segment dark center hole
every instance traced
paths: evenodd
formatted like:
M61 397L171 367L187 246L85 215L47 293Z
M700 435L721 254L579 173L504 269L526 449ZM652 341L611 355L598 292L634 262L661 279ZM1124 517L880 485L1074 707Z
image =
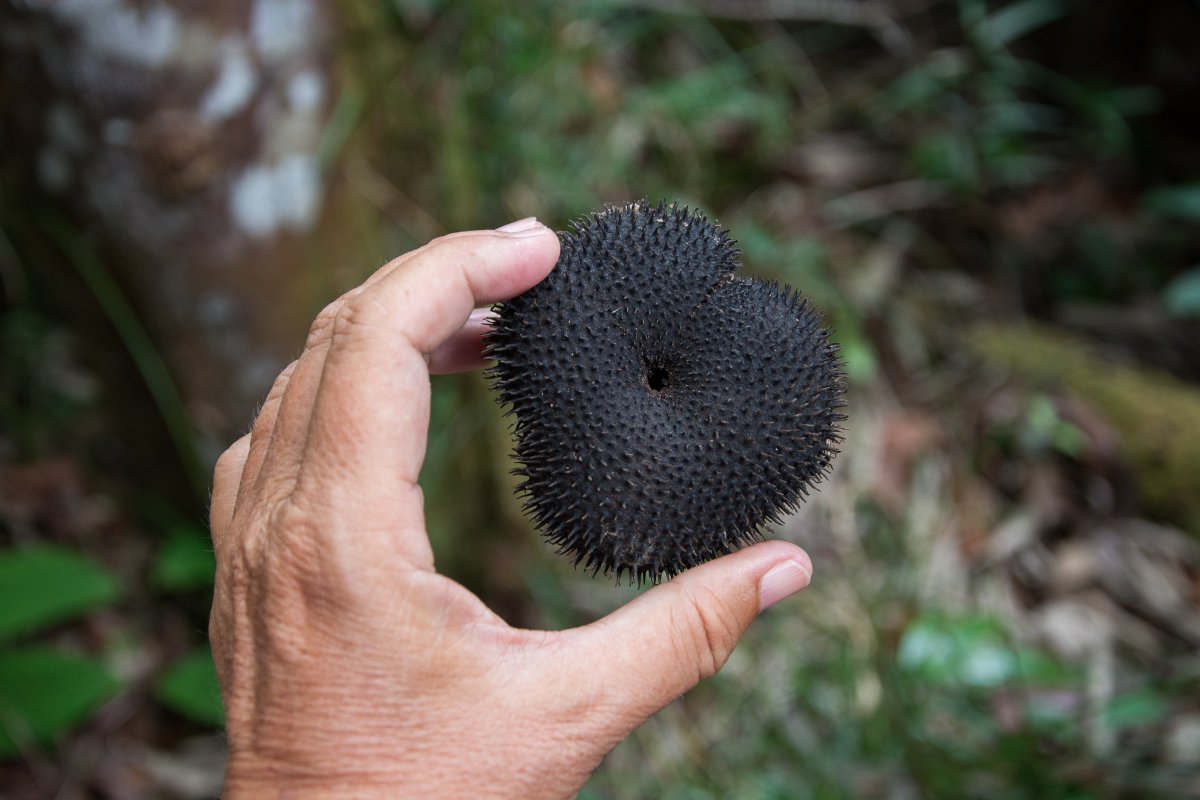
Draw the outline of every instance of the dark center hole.
M660 392L665 389L669 381L669 374L666 368L662 367L650 367L647 373L647 381L649 388L657 392Z

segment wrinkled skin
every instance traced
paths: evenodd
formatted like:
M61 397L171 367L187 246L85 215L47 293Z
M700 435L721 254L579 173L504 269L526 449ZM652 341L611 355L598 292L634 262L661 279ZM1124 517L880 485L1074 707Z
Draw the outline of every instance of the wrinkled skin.
M518 294L550 273L559 251L555 235L532 219L497 230L449 235L390 263L317 316L302 355L278 377L250 433L232 445L216 466L211 529L218 565L210 634L227 713L229 756L225 797L569 797L578 791L603 756L649 716L721 667L759 610L807 585L812 565L802 550L785 542L765 542L690 570L591 625L559 632L512 629L465 588L435 572L417 479L424 455L429 418L430 374L472 368L481 362L483 306Z

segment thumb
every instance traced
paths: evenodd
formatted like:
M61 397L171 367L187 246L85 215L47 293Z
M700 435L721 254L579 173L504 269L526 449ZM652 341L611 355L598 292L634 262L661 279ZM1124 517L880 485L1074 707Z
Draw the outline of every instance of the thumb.
M590 679L635 727L655 712L721 668L759 611L807 586L813 573L810 559L800 547L781 541L767 541L698 566L651 590L596 623L577 630L585 639L580 652L596 654L586 661Z

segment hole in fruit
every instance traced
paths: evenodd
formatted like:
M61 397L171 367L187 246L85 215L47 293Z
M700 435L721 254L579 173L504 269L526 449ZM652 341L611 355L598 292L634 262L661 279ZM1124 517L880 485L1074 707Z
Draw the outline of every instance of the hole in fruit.
M649 388L657 392L663 391L668 384L669 374L666 368L662 367L651 367L647 373L647 383Z

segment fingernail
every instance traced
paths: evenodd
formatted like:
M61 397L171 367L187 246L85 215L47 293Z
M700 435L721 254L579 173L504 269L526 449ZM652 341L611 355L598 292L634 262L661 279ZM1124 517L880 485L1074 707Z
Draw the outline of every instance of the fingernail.
M526 218L509 223L496 229L498 232L511 233L516 233L531 230L542 225L534 215Z
M811 573L805 565L795 560L787 560L771 568L762 578L759 585L760 611L764 610L783 599L808 586L811 580Z
M486 321L496 316L495 312L490 308L476 308L470 314L468 322L471 323L477 323Z

